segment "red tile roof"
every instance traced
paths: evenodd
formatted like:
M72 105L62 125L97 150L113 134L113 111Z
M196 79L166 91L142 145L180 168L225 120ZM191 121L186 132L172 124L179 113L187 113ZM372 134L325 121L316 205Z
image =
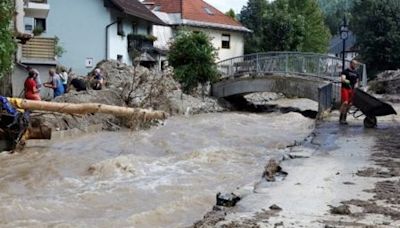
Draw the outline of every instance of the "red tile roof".
M137 0L111 0L112 3L122 11L127 14L140 18L144 19L153 23L163 25L164 23L147 8L147 7Z
M153 7L150 9L155 9L153 8L158 6L161 8L157 11L168 13L181 13L182 11L182 2L185 0L145 0L144 3L154 3Z
M183 19L209 23L219 24L233 26L238 26L243 27L239 22L224 14L209 4L201 0L145 0L144 3L154 3L151 9L156 9L159 7L158 11L162 12L171 13L181 13Z

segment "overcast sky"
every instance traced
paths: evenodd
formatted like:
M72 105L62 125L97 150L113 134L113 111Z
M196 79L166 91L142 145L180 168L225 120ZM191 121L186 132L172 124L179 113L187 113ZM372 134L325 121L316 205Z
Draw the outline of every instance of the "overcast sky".
M244 5L246 5L248 0L204 0L219 10L224 13L228 11L228 10L232 8L235 12L236 14L240 13L241 10Z

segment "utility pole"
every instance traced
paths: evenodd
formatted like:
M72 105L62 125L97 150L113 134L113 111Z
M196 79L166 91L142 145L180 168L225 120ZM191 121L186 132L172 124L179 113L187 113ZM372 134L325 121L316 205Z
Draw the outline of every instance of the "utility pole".
M345 60L346 42L347 37L348 39L348 34L349 32L346 18L344 15L343 19L343 23L340 28L340 38L341 38L343 43L342 56L342 73L345 69Z

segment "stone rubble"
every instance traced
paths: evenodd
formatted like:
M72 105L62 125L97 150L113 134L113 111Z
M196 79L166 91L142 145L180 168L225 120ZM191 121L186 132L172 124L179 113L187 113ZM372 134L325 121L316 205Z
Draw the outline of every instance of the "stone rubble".
M111 60L99 62L96 67L100 69L104 78L106 85L102 90L94 90L90 89L80 92L72 91L54 99L55 102L76 103L87 103L91 102L111 105L136 107L154 110L162 110L172 115L179 114L194 114L225 111L227 109L220 105L220 102L208 96L189 95L182 92L180 84L173 79L173 73L171 67L161 72L140 66L135 67ZM131 124L127 124L125 120L108 115L98 113L80 118L77 116L61 114L37 113L32 116L42 119L49 126L53 128L62 130L97 124L102 124L105 129L112 130L117 129L121 126L125 126L132 127ZM90 79L93 71L81 79Z
M394 70L390 71L385 71L377 75L377 78L372 81L369 83L370 85L369 89L375 93L380 94L400 94L400 70L392 71Z

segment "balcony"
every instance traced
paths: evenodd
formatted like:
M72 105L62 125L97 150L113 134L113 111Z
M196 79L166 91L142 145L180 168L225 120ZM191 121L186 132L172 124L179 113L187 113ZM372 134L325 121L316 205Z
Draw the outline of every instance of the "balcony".
M146 50L150 50L154 48L153 44L156 39L157 38L151 35L131 34L129 34L128 37L128 51L130 52L135 50L141 52Z
M22 55L21 62L24 63L48 64L52 64L52 63L56 62L56 60L55 55L56 57L55 48L56 42L55 38L35 37L26 42L26 44L22 45Z
M39 18L47 18L50 8L50 6L47 1L48 0L24 0L24 7L25 15L26 17Z

